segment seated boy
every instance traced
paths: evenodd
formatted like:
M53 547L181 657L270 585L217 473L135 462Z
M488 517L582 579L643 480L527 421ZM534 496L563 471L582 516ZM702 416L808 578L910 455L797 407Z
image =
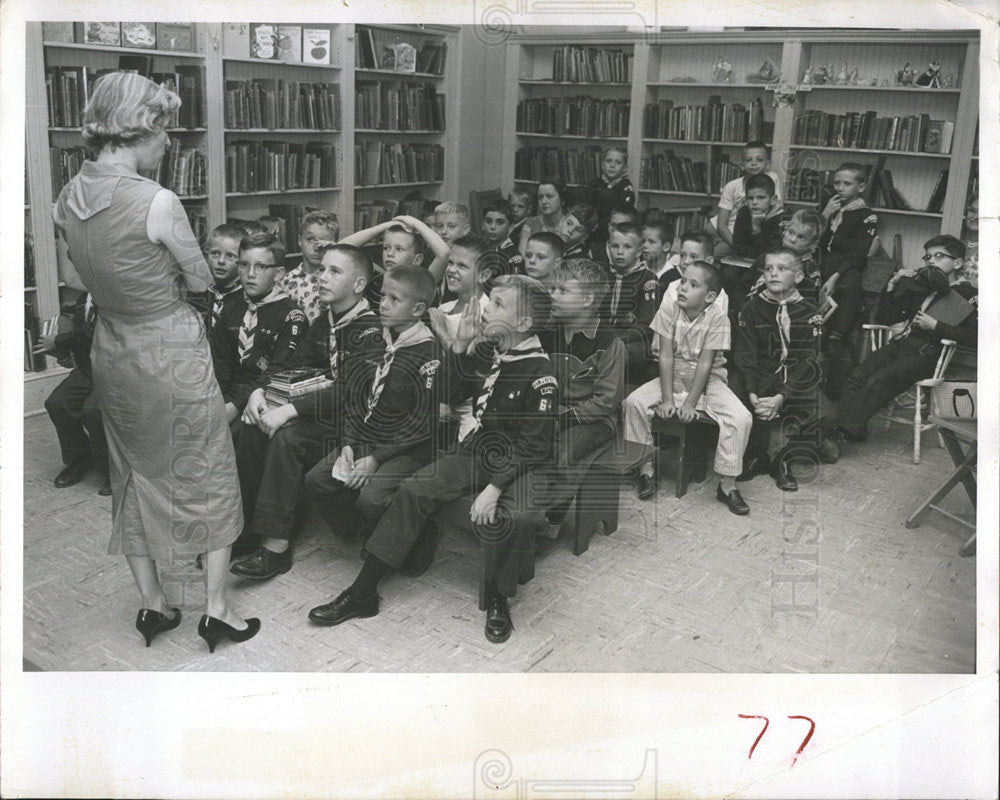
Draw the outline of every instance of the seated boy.
M672 232L672 226L662 219L644 219L641 229L642 235L642 258L647 268L655 274L660 283L661 293L672 280L680 279L680 273L671 262L673 237Z
M925 242L924 262L930 266L924 270L902 270L892 277L881 312L893 315L881 318L904 322L901 332L855 367L846 382L833 419L824 421L824 429L830 433L824 444L828 461L836 461L845 441L864 441L867 421L884 405L918 381L932 376L941 352L943 339L955 340L960 347L975 348L978 340L978 291L961 277L966 247L958 238L942 234ZM901 283L904 289L896 297L896 290Z
M97 493L107 497L111 494L107 444L100 409L93 388L90 360L90 350L96 319L96 312L88 292L82 292L73 306L71 331L42 338L46 352L59 356L65 353L72 362L73 369L53 390L45 401L44 406L57 433L64 467L53 481L56 488L65 488L79 483L92 465L101 474L101 485Z
M651 355L652 333L649 327L660 301L659 284L655 275L645 267L641 260L641 234L636 224L624 222L617 225L610 235L608 247L612 257L612 283L604 303L602 318L618 338L623 340L627 348L626 383L639 384L645 381Z
M606 233L596 242L590 246L590 258L599 263L612 264L612 257L609 244L611 234L619 225L626 224L636 225L639 215L633 204L621 204L612 207L606 229Z
M749 480L759 474L769 473L782 491L794 491L799 487L789 465L789 454L815 453L819 444L818 430L820 379L817 342L820 322L815 305L802 297L796 288L804 278L800 256L788 247L780 246L765 255L764 286L747 301L740 312L734 351L735 368L730 377L730 386L753 416L753 424L743 461L743 470L737 481ZM787 436L787 442L771 460L768 454L771 426L779 423Z
M508 235L516 247L520 241L521 229L528 218L532 215L534 207L532 194L526 186L521 185L516 187L508 194L507 201L511 216L511 225Z
M712 232L720 240L715 249L717 258L729 254L732 248L736 214L746 201L746 181L752 176L766 174L774 183L777 205L781 205L780 179L776 173L770 169L769 152L765 143L761 141L750 141L743 147L741 165L745 175L728 182L722 189L718 206L718 216L710 223Z
M820 289L820 301L831 295L839 307L825 323L825 350L832 356L842 358L847 355L847 338L860 321L862 297L861 282L869 251L877 235L877 216L868 206L863 197L866 186L866 168L861 164L846 162L838 167L834 175L834 194L822 212L827 225L820 238L821 266L823 283Z
M626 440L653 445L651 426L653 414L665 420L675 416L685 423L691 423L701 410L718 423L720 429L714 467L720 479L716 496L733 514L746 515L750 511L734 483L742 468L743 456L752 423L750 415L728 387L723 351L730 349L730 329L728 316L713 302L721 288L721 277L715 266L703 261L696 261L687 267L681 282L676 303L663 302L651 326L659 340L659 377L642 385L627 397L624 404L624 433ZM640 466L638 485L640 499L647 499L657 492L657 480L653 460Z
M321 271L322 253L318 246L322 242L336 241L339 235L339 225L336 215L327 211L318 210L307 213L303 218L298 239L302 260L300 264L282 277L278 284L279 290L288 296L302 309L311 324L324 310L318 298L319 291L318 275Z
M593 208L586 204L576 204L570 208L559 222L557 233L564 243L564 249L563 258L587 258L589 251L587 245L588 238L597 226L597 215Z
M713 239L702 231L687 231L682 235L679 252L668 262L669 266L660 277L660 285L664 302L676 303L681 277L688 266L696 261L702 261L714 265L713 248ZM714 302L725 313L729 313L729 298L725 289L721 289ZM654 352L656 352L655 343L654 339Z
M798 286L799 293L814 305L818 306L820 289L823 283L818 260L818 242L825 225L823 218L818 212L812 209L797 209L782 229L781 245L794 251L799 257L804 277ZM755 259L747 277L749 288L747 294L753 294L764 286L765 255L762 254Z
M625 147L618 145L612 145L603 150L601 158L601 174L585 186L585 197L596 213L597 221L594 227L591 245L599 247L605 243L609 234L605 233L614 208L622 206L635 206L635 190L627 173L628 156Z
M212 273L214 282L203 295L189 297L190 302L204 315L207 331L211 333L218 321L220 315L225 307L238 299L242 291L238 278L239 244L246 234L240 226L227 223L216 227L208 237L205 250L206 260Z
M539 281L550 291L554 288L554 271L558 262L563 256L564 241L557 235L550 232L541 231L531 235L528 242L525 254L523 268L524 274Z
M232 426L239 418L251 393L267 376L290 366L297 346L305 336L308 326L306 316L296 303L277 288L284 273L285 247L271 234L259 233L244 238L239 248L238 272L242 295L224 308L210 337L210 342L215 372L225 403L228 423Z
M517 590L523 560L533 556L533 535L542 523L542 513L533 507L532 488L535 478L528 470L550 459L557 384L549 360L533 330L549 316L549 295L538 282L525 276L513 275L498 278L481 319L472 307L463 319L459 335L448 358L447 376L451 400L474 396L474 428L460 441L456 452L444 455L403 481L367 543L365 564L352 584L329 603L313 608L308 617L319 625L336 625L353 618L375 616L379 610L378 584L389 571L399 568L414 546L431 555L430 543L420 544L428 517L444 504L477 491L469 516L476 534L496 544L496 576L487 587L486 637L494 643L507 640L513 628L507 601ZM470 348L481 325L482 337Z
M242 419L243 425L235 444L246 526L244 532L247 539L259 538L261 543L231 567L235 575L264 580L291 569L291 551L289 545L302 476L338 442L341 419L338 409L352 388L369 384L385 348L379 319L371 311L363 293L372 274L371 260L356 247L329 242L320 244L322 271L319 275L319 299L327 309L310 327L292 362L292 368L320 368L333 382L333 388L294 398L292 402L270 409L261 384L248 399Z
M456 238L471 233L470 214L468 207L463 204L447 201L437 205L434 210L434 223L433 228L447 245Z
M745 204L737 211L734 226L732 252L738 257L754 259L780 245L782 236L782 207L777 201L774 182L766 173L749 177L745 181L746 193Z
M433 460L438 418L438 394L436 382L442 354L432 332L421 321L437 289L428 272L419 267L396 267L386 275L380 307L380 320L386 345L384 358L363 391L348 392L339 410L344 422L339 443L304 476L305 493L313 499L330 528L350 540L361 539L376 526L401 481Z
M591 464L614 440L617 416L624 396L625 346L600 320L599 308L608 288L607 268L588 259L564 259L559 261L555 271L550 324L539 337L551 360L560 388L555 464L550 477L545 503L550 538L557 535L575 493Z
M506 258L508 265L507 271L499 274L511 274L519 272L523 263L523 258L511 236L513 217L509 204L505 200L494 199L484 205L482 225L483 236L490 248L498 252Z

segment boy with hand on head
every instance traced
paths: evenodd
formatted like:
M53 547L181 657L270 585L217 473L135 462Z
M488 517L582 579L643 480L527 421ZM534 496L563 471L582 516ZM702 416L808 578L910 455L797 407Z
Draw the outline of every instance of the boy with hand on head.
M557 384L550 363L533 329L549 317L549 295L538 282L525 276L510 275L497 278L482 316L470 304L448 358L447 371L449 400L473 396L475 425L459 443L456 451L442 456L403 481L366 544L366 560L354 583L330 602L313 609L308 616L319 625L336 625L353 618L375 616L379 610L378 584L387 573L400 567L410 552L424 553L423 562L428 565L433 552L431 537L423 534L428 517L444 504L472 492L478 492L469 513L475 533L496 543L496 574L487 587L486 637L493 642L507 641L513 628L507 599L516 593L523 560L531 557L534 532L541 526L542 513L531 505L533 477L529 470L550 458Z
M238 421L253 390L274 373L291 366L297 346L305 336L308 326L306 316L296 303L277 288L284 273L285 247L269 233L259 233L244 238L240 245L237 266L242 293L237 300L225 306L210 336L210 343L216 377L222 393L228 420L231 426Z
M555 448L556 458L549 481L545 500L549 538L556 537L578 487L592 463L614 442L615 420L623 399L626 352L623 342L601 323L599 309L608 288L608 277L605 267L587 259L564 259L559 261L555 272L550 325L538 336L551 360L560 388L557 435Z
M753 424L743 461L743 469L737 481L747 481L759 474L770 473L779 489L794 492L798 486L789 464L789 454L816 453L818 446L819 395L821 379L818 361L817 339L821 322L814 304L802 297L797 288L804 277L800 255L790 248L779 246L766 254L762 288L749 299L739 313L738 332L734 347L735 370L731 376L730 385L753 416ZM778 423L786 433L787 441L773 459L768 456L771 428Z
M978 290L962 277L966 246L952 235L940 235L925 242L924 269L901 269L891 277L881 301L877 316L885 322L902 323L902 330L853 369L840 396L835 418L824 421L824 428L830 433L823 443L826 461L835 462L845 441L864 441L867 421L884 405L918 381L932 376L941 352L943 339L952 339L961 347L976 348L978 339Z
M593 179L584 189L589 204L596 210L597 222L593 230L592 245L602 245L607 239L606 231L614 208L621 206L634 206L636 197L634 188L627 174L627 152L622 146L610 146L603 150L601 160L601 174Z
M733 514L746 515L750 511L735 485L736 476L741 473L744 452L752 423L751 416L728 386L723 351L730 349L730 327L728 317L714 301L721 288L721 276L715 266L703 261L695 261L686 268L679 289L676 303L663 302L651 326L659 341L659 377L642 385L627 397L624 404L624 432L626 440L653 445L651 425L653 414L665 420L675 416L685 423L693 422L701 410L719 424L719 435L714 467L720 479L716 496ZM648 461L640 467L638 486L640 498L647 499L657 492L657 480L653 461Z
M242 290L238 277L239 244L246 234L240 226L227 223L216 227L209 236L206 245L205 256L214 280L214 285L210 286L204 294L189 298L194 306L205 315L206 329L210 335L215 327L224 308L238 299Z
M554 272L558 262L563 256L564 241L557 235L549 232L539 232L532 235L529 239L525 254L523 269L524 274L539 281L550 291L554 288Z
M608 247L612 257L611 285L603 306L602 318L616 336L624 341L627 350L626 383L643 383L648 371L648 361L651 357L652 335L649 325L655 314L660 301L659 284L656 276L641 261L641 233L635 224L622 222L611 232Z
M298 239L302 260L300 264L282 277L278 284L279 289L297 303L311 323L325 310L319 300L318 274L321 270L322 253L318 245L322 242L336 241L339 235L339 225L336 215L327 211L318 210L307 213L303 218Z
M244 535L261 541L248 555L233 564L230 571L247 578L266 579L291 569L290 540L302 476L338 442L343 416L339 411L354 387L369 385L386 346L378 319L363 296L374 269L369 258L357 247L327 242L319 244L322 270L318 276L319 298L327 310L310 326L292 361L291 368L322 369L332 381L332 388L293 398L290 403L268 409L263 382L252 393L243 412L243 426L236 441L236 453L246 524Z
M401 481L433 460L438 418L437 376L443 355L431 331L421 321L435 295L436 285L428 272L420 267L402 266L388 272L384 281L379 315L386 344L384 356L369 382L347 393L339 409L343 422L340 440L304 477L305 492L314 500L330 528L350 540L359 539L375 528Z
M848 357L846 339L856 326L860 317L862 297L861 283L869 252L877 235L877 216L862 198L866 187L866 168L861 164L846 162L839 166L834 175L834 194L821 213L827 224L820 238L822 285L820 289L820 302L829 296L839 305L825 324L826 334L825 350L829 355L843 359Z
M589 253L586 243L588 238L597 226L597 216L593 208L586 204L576 204L570 208L559 223L557 233L564 243L564 249L563 258L587 258Z
M737 211L746 204L746 180L755 175L765 174L772 179L775 190L776 205L781 206L780 180L777 173L768 169L770 165L768 148L762 141L750 141L743 147L741 164L744 171L744 175L729 182L723 187L718 206L718 215L714 222L714 233L720 241L715 249L717 258L727 254L731 251Z

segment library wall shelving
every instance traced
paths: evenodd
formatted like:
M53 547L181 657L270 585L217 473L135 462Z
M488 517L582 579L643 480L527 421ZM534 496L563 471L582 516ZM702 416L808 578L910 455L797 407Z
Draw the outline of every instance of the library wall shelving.
M285 236L290 265L299 259L296 222L307 209L318 208L336 212L343 234L396 214L405 195L433 201L456 197L461 35L459 26L355 24L273 25L250 23L200 23L193 25L190 48L182 51L80 43L81 23L44 24L28 22L26 56L26 321L54 318L75 293L58 283L58 248L49 210L61 186L74 175L85 157L78 129L88 87L105 69L138 68L161 81L174 79L184 101L180 119L170 126L171 146L156 179L179 194L197 235L228 219L254 219ZM273 59L260 57L262 36L274 47Z
M883 243L902 233L905 261L912 264L922 251L922 242L941 232L959 232L972 171L979 168L972 154L978 126L978 33L974 31L824 31L799 29L698 33L675 31L641 35L616 32L605 35L519 34L507 41L501 183L531 182L539 176L524 169L531 162L558 166L610 142L575 126L576 116L554 131L548 119L542 132L524 129L525 114L532 109L534 125L545 102L556 108L630 98L629 131L614 141L627 144L630 176L637 190L637 206L679 210L713 207L724 182L740 175L741 143L757 137L771 145L773 169L779 176L788 209L817 205L824 173L846 160L856 161L883 176L878 185L891 187L871 199L880 217L880 233ZM575 86L553 81L553 55L573 46L585 51L620 50L631 54L632 84L620 87L606 81ZM938 62L941 88L913 85L930 62ZM937 132L926 145L929 128L951 136L950 146L936 153ZM817 126L828 118L830 136L821 138ZM896 73L909 65L907 83L900 86ZM824 84L813 77L821 68L830 75Z

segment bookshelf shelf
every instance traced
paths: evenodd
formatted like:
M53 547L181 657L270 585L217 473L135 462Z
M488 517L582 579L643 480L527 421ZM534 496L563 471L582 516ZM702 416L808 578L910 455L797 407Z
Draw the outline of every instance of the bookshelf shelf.
M643 138L641 141L646 144L667 144L684 145L707 146L721 146L742 148L745 143L741 142L714 141L681 139L671 139Z
M720 193L710 193L692 192L668 190L660 190L644 188L640 188L639 191L646 193L659 195L688 197L708 199L719 199Z
M422 181L394 184L390 183L384 184L377 184L357 185L356 188L359 191L386 189L391 189L407 187L415 187L437 185L444 183L442 180L434 180L430 181Z
M631 83L619 82L594 82L572 81L556 81L545 79L520 79L519 84L527 86L567 86L590 87L631 87Z
M364 68L355 68L355 74L370 75L379 78L386 79L407 80L415 78L437 80L444 80L445 76L434 73L418 72L397 72L393 70Z
M228 127L223 130L226 135L233 134L239 135L246 134L269 134L273 135L282 134L304 134L320 136L323 135L335 135L343 132L339 129L288 128L238 128Z
M806 150L829 152L870 154L892 156L913 157L947 159L951 159L951 154L946 154L926 152L850 148L846 148L792 144L788 149L797 151Z
M310 194L340 191L341 187L319 187L317 188L302 188L279 190L265 190L249 192L226 192L225 197L230 198L283 195L292 194Z
M524 184L528 184L530 185L539 183L538 181L531 179L515 178L513 183ZM565 184L567 188L575 188L583 186L583 184L577 183L569 183Z
M341 70L341 66L334 64L319 64L299 62L282 61L269 59L261 59L246 57L241 57L225 56L222 60L229 63L239 63L259 65L270 67L287 68L297 68L329 70Z
M429 130L393 130L364 128L356 128L354 132L369 135L440 135L445 131Z
M23 290L27 293L36 293L37 291L37 286L25 286Z
M172 58L181 58L197 60L204 60L205 56L201 53L186 51L164 50L90 44L61 42L45 41L42 45L47 48L69 50L76 50L93 52L153 56L160 56Z
M962 90L958 88L947 89L916 86L870 86L858 85L814 84L804 85L800 84L799 89L805 91L850 91L873 92L906 92L910 93L923 92L935 94L960 94Z
M523 137L578 140L586 140L602 142L628 142L628 136L602 136L596 135L590 136L566 134L554 134L517 131L515 135Z
M940 213L918 210L896 209L875 206L871 209L878 214L898 216L921 217L935 219L941 219L943 215ZM817 208L817 201L811 201L793 200L785 199L782 204L789 206Z
M725 89L755 90L766 91L773 91L773 84L769 83L720 83L689 81L648 81L645 86L657 87L698 88Z

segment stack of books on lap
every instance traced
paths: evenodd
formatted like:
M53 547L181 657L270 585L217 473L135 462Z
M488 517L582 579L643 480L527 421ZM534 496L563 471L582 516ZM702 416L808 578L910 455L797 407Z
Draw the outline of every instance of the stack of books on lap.
M270 382L265 391L265 397L270 407L276 407L287 404L295 398L331 387L334 383L326 377L323 370L316 368L296 368L278 372L271 376Z

